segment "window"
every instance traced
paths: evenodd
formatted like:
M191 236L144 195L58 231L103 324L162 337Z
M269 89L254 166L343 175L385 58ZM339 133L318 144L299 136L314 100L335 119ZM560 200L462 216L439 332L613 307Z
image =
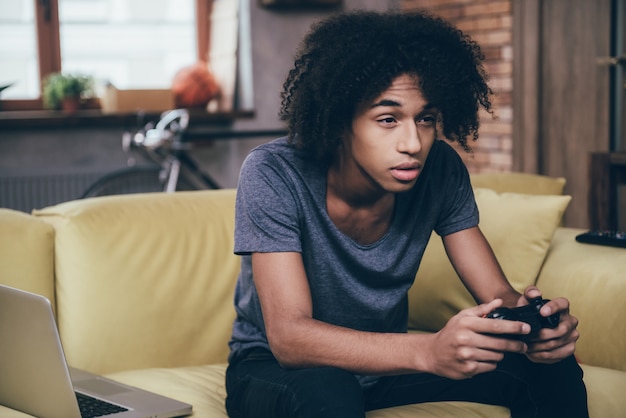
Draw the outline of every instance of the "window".
M37 38L36 33L34 4L33 0L0 0L0 54L2 62L0 66L0 86L11 86L0 93L0 98L16 97L23 98L35 98L39 96L39 89L37 59Z
M208 60L212 2L220 4L220 0L0 0L0 54L2 62L0 66L0 87L10 85L0 93L3 110L42 109L40 95L41 81L47 74L60 71L90 74L100 83L110 82L121 89L152 88L168 88L176 71L201 59Z

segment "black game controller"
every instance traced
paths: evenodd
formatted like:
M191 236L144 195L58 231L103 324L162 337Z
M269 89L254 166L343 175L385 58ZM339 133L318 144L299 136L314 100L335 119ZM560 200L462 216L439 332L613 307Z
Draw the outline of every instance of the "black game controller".
M527 334L501 335L504 337L516 339L525 341L536 335L542 328L556 328L560 320L560 315L558 312L547 317L542 316L539 312L542 306L550 300L538 297L531 300L528 305L515 308L500 307L495 309L485 316L487 318L525 322L531 326L531 332Z

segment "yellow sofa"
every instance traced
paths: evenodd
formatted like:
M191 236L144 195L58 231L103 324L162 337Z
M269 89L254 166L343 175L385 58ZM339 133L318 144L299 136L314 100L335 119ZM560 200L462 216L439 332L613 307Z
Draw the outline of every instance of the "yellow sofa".
M64 203L28 214L0 208L0 283L40 293L52 300L69 364L191 403L196 417L224 417L224 373L228 350L227 345L234 316L232 298L239 265L233 249L234 189L168 194L141 194L96 198ZM564 181L524 175L472 176L481 213L481 225L516 288L536 282L547 297L562 295L571 299L573 313L579 318L581 335L576 356L583 365L592 418L626 417L626 405L626 250L576 243L575 237L579 230L558 226L570 197L560 196ZM447 263L439 238L433 236L410 296L410 327L418 331L436 331L455 311L473 303ZM448 402L406 406L367 413L368 418L399 417L509 417L507 408L459 402ZM0 417L27 416L0 406Z

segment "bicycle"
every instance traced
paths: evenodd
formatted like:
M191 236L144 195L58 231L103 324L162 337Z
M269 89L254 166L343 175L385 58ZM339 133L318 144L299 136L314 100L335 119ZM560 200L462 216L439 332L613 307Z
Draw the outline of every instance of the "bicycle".
M188 190L219 189L220 187L208 174L202 171L188 153L193 147L192 143L184 142L185 133L189 124L189 112L184 109L174 109L163 113L157 123L150 122L134 134L128 131L124 132L122 139L122 147L125 153L129 155L128 162L129 167L121 169L105 175L88 187L80 198L84 198L109 195L148 192L170 192ZM139 152L153 164L145 166L136 165L135 152Z

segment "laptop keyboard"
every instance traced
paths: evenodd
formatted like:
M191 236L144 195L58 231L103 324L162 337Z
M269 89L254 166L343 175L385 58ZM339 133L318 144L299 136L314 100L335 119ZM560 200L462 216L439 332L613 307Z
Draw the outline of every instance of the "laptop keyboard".
M77 398L82 418L90 418L99 417L121 412L127 411L128 409L79 393L76 393Z

